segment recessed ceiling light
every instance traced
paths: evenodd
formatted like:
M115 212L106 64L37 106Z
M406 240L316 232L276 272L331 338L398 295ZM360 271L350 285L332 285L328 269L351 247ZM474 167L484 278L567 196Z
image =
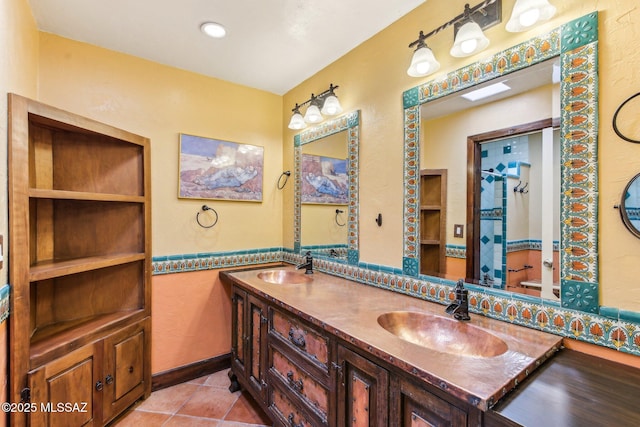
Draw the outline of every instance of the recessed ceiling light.
M477 100L492 96L497 94L503 92L510 90L512 88L501 82L475 90L460 96L471 101L477 101Z
M220 24L212 22L205 22L200 27L201 31L207 35L214 38L223 38L226 34L226 29Z

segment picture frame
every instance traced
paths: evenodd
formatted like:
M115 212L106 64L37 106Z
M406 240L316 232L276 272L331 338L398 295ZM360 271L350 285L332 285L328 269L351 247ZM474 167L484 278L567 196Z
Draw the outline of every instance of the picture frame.
M332 204L347 205L349 201L348 171L348 163L347 159L342 159L303 153L301 161L301 203L316 204Z
M264 147L253 145L197 136L181 133L180 138L179 161L179 175L178 198L199 199L216 199L221 200L262 202L263 192Z

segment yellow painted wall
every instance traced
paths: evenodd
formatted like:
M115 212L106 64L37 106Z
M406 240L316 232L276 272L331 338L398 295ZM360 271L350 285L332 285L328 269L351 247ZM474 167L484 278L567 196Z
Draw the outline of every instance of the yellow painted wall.
M39 100L80 115L92 118L147 137L151 139L153 256L282 246L282 207L281 192L275 187L282 169L282 100L280 96L185 71L45 33L40 33L40 47ZM178 199L178 162L180 133L264 146L263 199L262 203ZM197 225L195 218L203 203L215 208L219 215L218 224L209 230Z
M287 168L292 164L292 143L295 132L286 129L291 107L332 83L341 85L337 92L345 111L361 110L360 190L360 261L400 268L402 264L402 174L403 134L402 95L403 91L459 68L596 10L600 11L599 22L599 108L600 114L599 137L599 225L601 305L640 312L640 282L636 279L640 274L640 242L625 229L613 205L618 203L626 182L640 170L640 145L627 143L615 136L610 123L616 107L640 87L640 68L631 65L640 62L640 51L628 47L636 46L640 33L640 11L635 0L600 1L596 0L556 0L551 2L557 7L557 14L552 20L531 31L523 33L506 33L503 24L486 30L492 44L483 53L467 58L453 58L447 53L453 41L452 29L446 30L427 40L442 66L436 75L416 79L405 74L413 51L406 46L416 38L420 30L428 32L463 11L466 0L430 0L284 95L283 113L286 118L283 122L286 152L284 161ZM293 246L292 219L293 195L290 188L284 205L285 245ZM514 0L503 0L504 23L513 7ZM380 212L384 215L383 227L378 227L372 219Z
M3 57L0 61L0 189L0 213L0 234L4 236L4 243L3 248L4 260L3 267L0 271L0 287L8 283L8 227L7 170L7 92L17 92L29 96L36 96L37 71L38 33L27 0L0 0L0 53ZM8 379L7 375L8 363L8 322L4 321L0 326L0 401L4 403L7 399ZM7 425L6 416L0 416L0 427Z
M275 187L282 170L282 100L280 96L192 73L45 33L40 33L39 101L151 138L152 212L152 256L187 254L282 246L282 192ZM216 271L155 276L152 280L152 373L159 373L206 359L226 354L230 351L230 305L228 292L224 292ZM178 199L179 133L252 144L264 147L263 201L259 203L206 200ZM215 208L220 216L216 227L205 229L196 224L196 214L204 203ZM260 113L248 115L248 110Z

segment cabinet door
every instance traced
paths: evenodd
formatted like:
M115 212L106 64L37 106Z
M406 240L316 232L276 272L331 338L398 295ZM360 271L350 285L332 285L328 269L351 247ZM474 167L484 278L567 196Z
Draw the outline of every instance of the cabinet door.
M338 350L339 379L338 396L338 426L364 427L387 426L388 420L388 394L389 386L388 371L359 355L339 345Z
M394 377L391 381L391 407L392 421L391 425L405 427L442 427L446 426L459 427L468 426L467 413L461 409L418 386L408 381Z
M148 334L145 327L148 323L148 318L146 320L125 328L111 335L104 340L104 367L103 372L104 376L101 380L104 390L104 398L103 417L105 422L110 420L142 396L149 380L145 380L145 370L149 368L144 363L145 346L147 346Z
M248 335L246 356L247 354L248 380L249 386L253 388L257 394L261 396L263 401L266 401L266 383L264 378L266 365L267 347L266 341L267 337L267 327L266 306L264 302L249 294L246 300L248 304L247 331Z
M245 329L245 314L247 303L247 293L233 286L232 297L232 369L238 378L246 378L245 362L246 358L246 339L247 335Z
M99 343L85 346L51 362L29 373L28 378L31 395L32 408L29 425L34 426L60 427L101 425L101 415L100 411L102 394L102 387L98 383L100 376L100 364L101 349Z

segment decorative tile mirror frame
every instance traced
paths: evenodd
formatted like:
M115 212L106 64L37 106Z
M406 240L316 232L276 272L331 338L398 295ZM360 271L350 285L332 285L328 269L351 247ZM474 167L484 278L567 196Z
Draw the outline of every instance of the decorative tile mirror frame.
M358 110L324 122L323 123L298 134L294 138L294 253L301 253L301 201L302 185L301 180L302 146L342 131L347 131L348 173L348 187L349 185L347 231L348 235L347 248L347 263L351 265L357 265L359 260L358 204L358 178L360 111Z
M483 60L449 73L443 79L433 80L406 91L403 95L404 119L404 148L403 275L419 277L419 171L420 106L425 103L558 56L561 62L560 96L561 100L561 253L560 258L561 304L564 308L593 313L599 313L598 252L597 238L598 234L597 211L598 191L597 186L598 168L597 157L598 135L598 13L594 12Z

